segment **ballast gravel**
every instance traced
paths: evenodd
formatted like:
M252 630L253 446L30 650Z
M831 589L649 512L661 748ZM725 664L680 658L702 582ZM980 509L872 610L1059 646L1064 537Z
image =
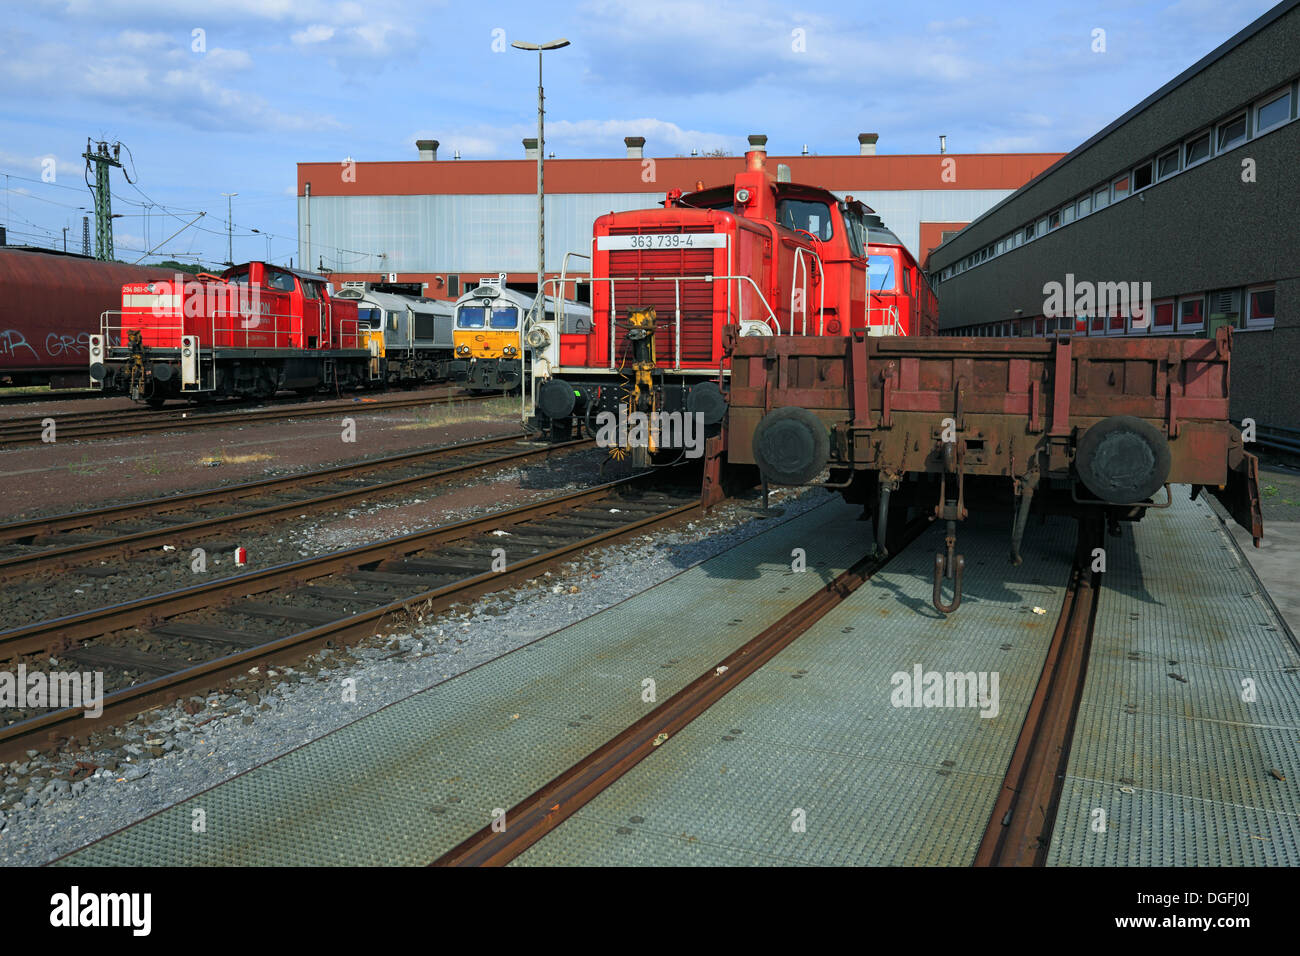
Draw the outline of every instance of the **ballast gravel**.
M25 760L0 765L0 865L41 865L395 702L612 606L742 542L839 497L819 489L777 490L770 497L785 510L777 517L757 518L755 499L727 502L706 516L665 532L644 535L588 554L529 583L441 613L422 614L418 606L375 638L352 647L327 650L294 667L254 668L222 690L153 711L121 727L92 734L83 751L53 754L28 751ZM343 703L342 679L355 679L356 702Z

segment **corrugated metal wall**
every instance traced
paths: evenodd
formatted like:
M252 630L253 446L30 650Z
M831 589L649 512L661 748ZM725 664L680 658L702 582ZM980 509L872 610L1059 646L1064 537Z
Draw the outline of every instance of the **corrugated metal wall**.
M313 197L311 201L311 251L307 255L306 198L299 197L299 260L313 269L321 263L334 271L451 272L527 272L536 268L536 196L502 193L498 195L456 195ZM915 255L919 255L920 221L970 221L1010 194L1012 190L877 190L849 187L834 190L840 195L851 194L876 210ZM559 271L565 251L588 252L593 220L607 212L652 208L658 200L647 193L549 194L546 200L546 271Z

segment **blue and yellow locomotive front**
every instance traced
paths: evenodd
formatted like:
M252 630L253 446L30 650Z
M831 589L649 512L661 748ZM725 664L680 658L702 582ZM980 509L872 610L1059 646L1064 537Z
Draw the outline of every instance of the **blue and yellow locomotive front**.
M453 333L456 360L468 363L464 385L473 390L511 391L521 384L523 370L523 351L521 333L522 315L519 306L506 291L500 280L485 280L458 302Z

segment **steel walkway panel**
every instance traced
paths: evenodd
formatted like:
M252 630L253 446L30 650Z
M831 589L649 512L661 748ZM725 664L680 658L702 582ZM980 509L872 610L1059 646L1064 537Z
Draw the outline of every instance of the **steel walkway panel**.
M1300 657L1212 509L1204 501L1189 501L1185 489L1177 489L1171 509L1151 512L1119 540L1109 539L1087 678L1048 860L1052 865L1300 865Z
M1007 528L1000 514L965 521L958 542L967 559L964 603L945 620L930 605L930 570L944 530L935 526L877 575L722 700L514 862L519 865L711 865L745 863L840 865L968 865L973 861L1006 771L1062 605L1073 553L1073 521L1057 520L1031 527L1021 568L1008 565ZM920 663L925 671L999 673L999 713L987 719L972 707L894 708L892 676Z
M835 500L766 532L623 603L368 716L63 858L71 865L425 864L490 822L494 809L507 809L642 716L651 705L642 701L642 680L654 678L659 701L676 692L860 558L869 527L855 520L861 509ZM805 548L809 570L794 574L789 563L794 547ZM206 833L192 832L195 809L206 812Z

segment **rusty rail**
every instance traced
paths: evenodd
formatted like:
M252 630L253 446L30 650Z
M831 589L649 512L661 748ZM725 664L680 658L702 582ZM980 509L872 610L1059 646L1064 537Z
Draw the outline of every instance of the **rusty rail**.
M57 413L47 416L54 419L57 438L100 438L210 426L251 424L295 418L387 411L426 405L440 405L459 401L479 402L496 396L449 394L388 400L315 402L289 402L282 406L238 412L201 412L177 409L180 414L141 412L137 421L133 410L107 413L73 413L60 417ZM0 446L41 443L42 419L0 422ZM120 421L122 415L131 416L127 421Z
M708 671L588 756L507 811L504 830L488 825L439 858L432 866L498 866L507 864L580 809L653 752L665 740L671 738L805 632L889 562L894 555L879 558L874 555L863 558ZM914 522L905 532L899 553L928 527L927 520Z
M159 529L122 534L104 540L57 546L38 552L0 558L0 582L47 567L64 568L71 561L79 562L109 555L120 555L157 547L183 534L197 541L210 532L243 526L265 519L304 510L310 511L351 499L371 497L414 484L442 479L459 473L590 444L589 440L578 440L538 448L522 449L485 459L449 466L415 475L203 519ZM71 514L0 526L0 544L34 535L81 528L93 528L108 520L117 520L135 515L154 515L202 504L223 501L355 474L360 472L515 442L526 436L513 435L417 451L304 473Z
M1101 584L1085 563L1076 562L1062 608L1022 730L974 863L976 867L1009 866L1024 867L1045 865L1071 747L1074 727L1087 673L1087 667ZM1096 530L1080 523L1080 551L1097 539Z
M87 719L81 709L61 709L0 728L0 760L16 759L25 749L49 746L72 735L81 735L238 675L258 662L296 660L332 641L358 640L374 633L384 617L419 604L432 610L533 579L542 568L565 561L573 553L601 545L694 512L701 507L699 500L633 519L623 525L592 534L558 548L512 562L504 572L489 571L358 612L321 625L104 695L102 716ZM50 651L59 644L75 642L254 594L261 593L416 551L486 529L510 526L606 498L612 493L648 479L646 474L639 474L573 493L411 534L257 572L0 633L0 656Z

